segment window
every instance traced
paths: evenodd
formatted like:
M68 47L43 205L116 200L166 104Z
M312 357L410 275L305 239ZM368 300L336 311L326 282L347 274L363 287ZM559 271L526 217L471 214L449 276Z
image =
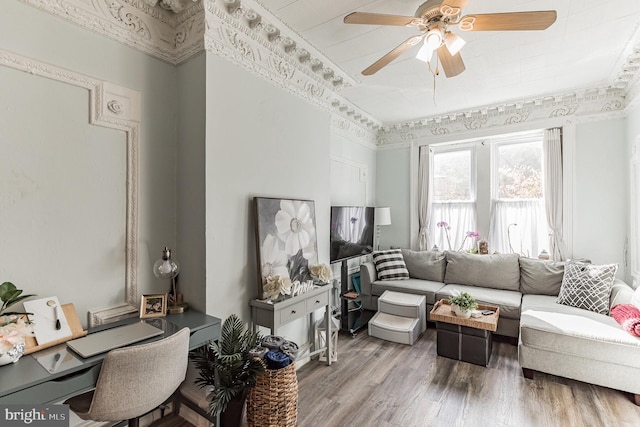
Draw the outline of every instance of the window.
M543 249L549 250L549 234L547 225L544 196L543 130L490 138L486 140L430 147L428 206L428 247L435 244L442 250L475 249L475 238L465 238L469 232L476 232L489 241L489 252L514 253L536 258ZM448 225L441 228L443 222Z
M436 245L442 250L450 249L455 250L459 249L463 243L471 243L464 239L467 231L474 231L476 227L475 155L474 147L467 147L457 148L437 148L431 151L431 180L430 191L432 195L431 212L431 219L429 227L429 233ZM448 224L443 227L442 222Z
M548 235L543 192L542 143L542 133L538 133L525 137L492 143L492 181L491 220L489 239L492 249L502 253L516 253L535 258L542 249L548 249Z

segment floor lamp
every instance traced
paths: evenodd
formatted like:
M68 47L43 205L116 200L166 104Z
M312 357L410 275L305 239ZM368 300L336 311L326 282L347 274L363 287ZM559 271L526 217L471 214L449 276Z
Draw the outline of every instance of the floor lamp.
M379 208L375 208L374 217L374 222L376 226L376 249L379 250L380 232L380 226L387 225L391 225L391 220L390 207L381 207Z

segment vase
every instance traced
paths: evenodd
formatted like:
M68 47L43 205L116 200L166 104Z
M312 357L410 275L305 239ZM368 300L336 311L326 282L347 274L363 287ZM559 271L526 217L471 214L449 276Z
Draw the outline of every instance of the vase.
M239 395L235 396L230 400L225 409L220 416L220 423L221 427L240 427L242 423L243 414L247 393L243 392Z
M4 354L0 354L0 366L9 364L17 362L24 353L26 347L24 341L19 343L15 344L13 348L12 348Z
M472 311L468 309L467 310L463 310L460 306L456 304L452 304L451 309L452 307L452 310L456 316L461 317L467 319L471 317L471 313Z

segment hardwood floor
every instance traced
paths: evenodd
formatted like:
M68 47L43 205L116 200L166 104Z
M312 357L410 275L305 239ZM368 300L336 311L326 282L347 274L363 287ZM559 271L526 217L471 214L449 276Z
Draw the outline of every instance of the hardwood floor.
M364 329L354 338L347 334L340 334L338 346L338 361L329 367L314 359L298 370L299 392L298 426L374 426L379 427L398 426L564 426L640 426L640 408L632 403L630 395L614 390L536 372L534 381L524 378L517 359L517 347L500 337L494 337L492 358L487 368L436 356L435 326L431 324L423 335L413 346L397 344L370 337Z

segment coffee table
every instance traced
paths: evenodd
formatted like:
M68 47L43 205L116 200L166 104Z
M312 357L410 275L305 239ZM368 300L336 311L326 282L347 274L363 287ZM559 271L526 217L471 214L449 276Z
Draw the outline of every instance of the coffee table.
M437 354L442 356L483 366L487 366L491 357L492 345L492 332L496 332L499 316L499 307L479 304L477 310L491 310L495 313L488 315L484 315L478 318L470 318L466 319L455 315L448 300L439 300L434 306L430 313L430 319L436 321L437 337Z

